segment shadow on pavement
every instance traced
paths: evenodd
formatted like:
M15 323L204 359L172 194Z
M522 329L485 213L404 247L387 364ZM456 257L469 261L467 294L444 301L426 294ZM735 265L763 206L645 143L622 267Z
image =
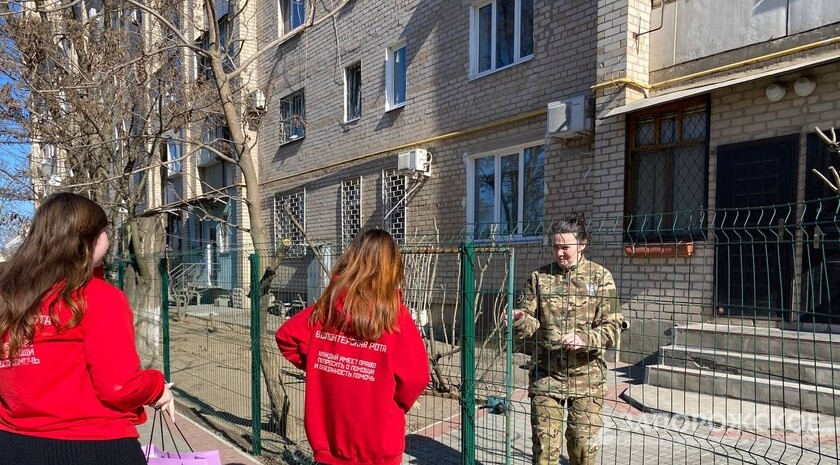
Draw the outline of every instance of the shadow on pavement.
M413 465L460 465L462 461L460 452L459 451L428 437L414 434L406 435L406 454L410 456L409 463ZM476 461L476 465L482 465L480 461Z

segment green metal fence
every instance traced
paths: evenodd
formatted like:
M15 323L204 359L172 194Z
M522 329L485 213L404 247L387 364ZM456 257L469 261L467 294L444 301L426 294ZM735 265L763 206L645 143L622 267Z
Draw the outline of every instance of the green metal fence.
M607 352L608 386L599 434L599 463L820 463L837 463L840 374L835 368L840 352L833 349L840 337L833 333L840 318L840 226L836 199L735 211L709 211L631 219L608 217L587 219L592 238L586 256L610 269L618 286L621 311L631 324L618 345ZM303 425L304 374L283 360L274 343L273 333L286 318L315 300L338 251L320 246L303 257L289 258L272 268L274 278L267 287L260 264L273 263L269 252L233 251L207 260L206 249L177 256L139 258L161 264L160 305L138 319L159 323L160 339L144 345L143 361L162 367L176 387L181 409L267 463L310 463ZM505 312L509 319L529 271L553 260L543 236L475 238L459 234L448 239L407 239L403 247L406 264L405 300L426 341L432 374L431 386L408 416L406 463L510 464L531 462L531 425L527 370L536 340L516 341L501 320ZM271 296L271 303L260 302L260 288Z

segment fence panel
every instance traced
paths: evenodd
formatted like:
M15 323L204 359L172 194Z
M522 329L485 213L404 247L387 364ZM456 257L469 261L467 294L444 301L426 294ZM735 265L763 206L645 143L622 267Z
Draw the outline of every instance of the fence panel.
M584 254L608 268L616 282L620 310L631 326L606 354L606 391L598 434L598 463L610 464L736 461L750 463L835 463L838 459L837 433L840 415L838 328L840 321L840 239L839 202L833 199L756 209L691 212L646 218L586 218L591 238ZM402 247L407 270L403 297L426 341L432 374L432 383L408 417L405 463L525 464L531 462L531 404L528 394L529 372L537 339L515 340L502 319L517 306L529 272L554 260L544 237L457 238L408 241ZM281 359L272 335L287 317L313 302L329 275L324 269L336 260L337 249L319 245L300 257L288 258L272 268L271 305L259 310L259 329L252 319L248 293L256 279L244 251L229 260L239 268L213 274L196 266L205 251L195 251L170 261L169 351L172 377L181 401L198 418L269 463L311 463L303 427L304 374ZM146 334L144 361L161 365L161 335ZM154 309L151 315L138 315L138 320L162 324ZM257 370L262 375L258 391L252 389ZM262 264L272 263L270 254L260 253Z

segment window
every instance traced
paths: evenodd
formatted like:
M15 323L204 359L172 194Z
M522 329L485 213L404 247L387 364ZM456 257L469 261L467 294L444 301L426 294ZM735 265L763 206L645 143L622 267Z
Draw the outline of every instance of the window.
M532 57L534 52L533 31L533 0L485 0L475 3L471 10L471 43L470 54L471 76L476 77L523 61Z
M225 15L218 19L219 47L219 51L224 54L223 63L223 67L226 72L231 72L234 68L234 59L238 54L238 49L236 42L232 36L232 26L229 18ZM201 54L196 53L196 70L195 79L201 79L208 80L213 79L213 73L209 58ZM211 46L209 34L205 32L199 45L202 50L210 50Z
M626 183L626 229L630 237L657 240L673 240L699 236L705 220L704 209L706 196L708 153L708 110L707 97L700 97L642 111L628 117L628 155Z
M382 183L383 181L382 190L383 196L382 200L383 210L383 228L391 234L397 242L401 243L405 240L406 222L406 188L407 178L395 170L383 172Z
M489 238L496 235L535 236L542 234L542 223L544 211L544 167L545 151L543 145L534 145L501 150L497 153L483 155L470 160L467 167L468 183L468 230L477 238Z
M302 89L287 96L280 101L281 108L280 141L281 144L301 139L305 136L305 101L304 90Z
M45 144L40 147L41 155L41 171L43 175L51 179L55 176L58 176L58 158L56 148L54 145L49 144Z
M342 181L341 190L341 237L345 244L349 244L361 230L361 177Z
M229 129L225 123L223 116L219 115L215 115L206 118L203 125L202 138L202 145L200 149L197 164L200 167L208 166L223 161L217 154L217 152L227 157L233 157L235 153L234 147L231 141L231 137Z
M179 252L181 251L183 238L182 236L183 226L183 219L180 213L169 212L167 215L167 221L166 232L167 236L166 243L172 251Z
M360 118L362 114L361 89L361 63L359 62L345 68L345 121L349 122Z
M230 235L229 226L223 222L218 225L218 232L219 236L218 245L218 253L227 253L230 248Z
M233 34L231 21L226 14L218 20L219 30L219 50L224 53L223 66L225 72L231 72L234 68L234 59L238 54L238 48Z
M303 234L300 228L305 228L305 190L300 190L295 192L275 195L274 204L274 233L275 249L279 249L281 245L288 242L290 247L286 253L286 257L293 258L305 257L307 250Z
M280 32L281 36L289 33L304 24L306 16L306 0L279 0Z
M172 137L167 139L165 149L166 147L167 173L169 177L180 175L182 170L181 160L183 156L183 143L181 133L181 131L177 131Z
M135 161L132 167L131 184L131 188L135 195L136 207L136 212L141 212L146 210L148 206L147 204L148 176L147 178L149 172L148 161Z
M403 44L388 48L386 59L386 111L400 107L404 105L406 100L406 75L407 71L406 56L406 48L404 43Z

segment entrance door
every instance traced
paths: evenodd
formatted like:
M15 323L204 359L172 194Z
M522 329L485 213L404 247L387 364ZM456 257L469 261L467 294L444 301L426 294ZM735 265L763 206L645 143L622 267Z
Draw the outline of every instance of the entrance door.
M715 221L716 256L715 261L716 293L716 309L719 316L735 316L776 318L789 316L792 304L792 276L793 238L796 222L795 208L796 156L798 149L798 135L786 136L718 147L717 206Z
M837 279L840 274L840 203L837 195L820 179L811 170L816 169L830 179L834 179L827 170L830 165L840 166L840 157L828 151L828 146L814 133L808 135L807 144L805 199L802 217L803 243L800 317L801 321L810 322L840 324L840 284Z

